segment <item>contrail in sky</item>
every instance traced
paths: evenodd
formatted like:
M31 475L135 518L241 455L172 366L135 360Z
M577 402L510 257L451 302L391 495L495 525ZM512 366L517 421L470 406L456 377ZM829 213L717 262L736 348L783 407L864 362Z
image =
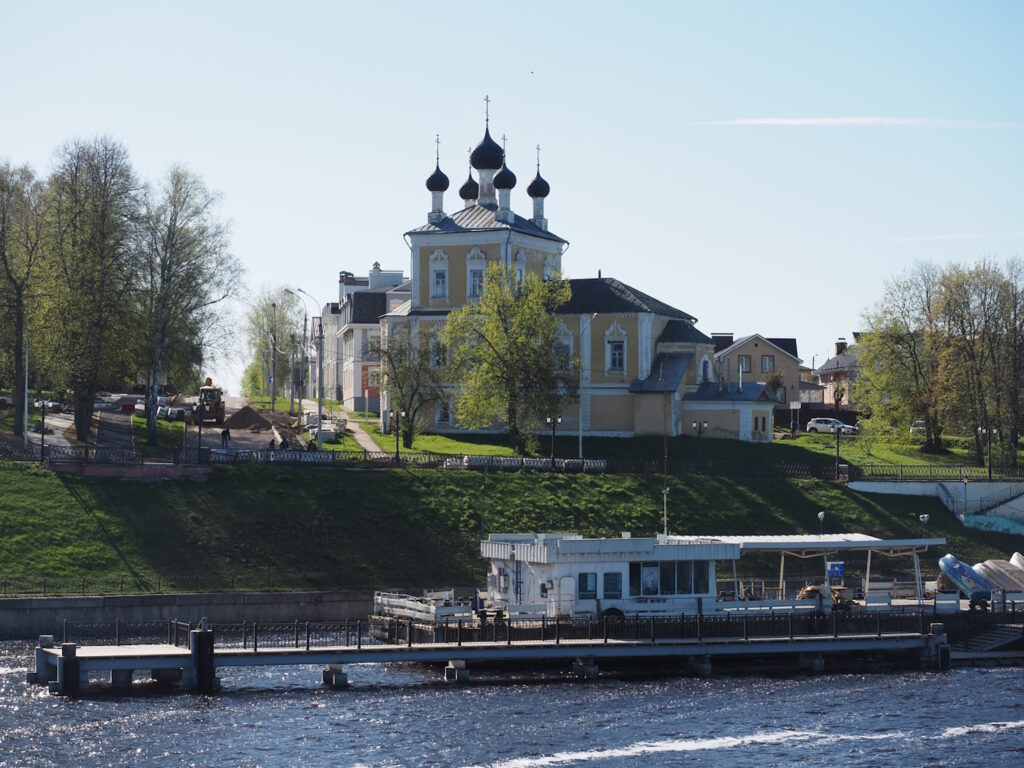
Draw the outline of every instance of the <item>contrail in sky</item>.
M779 117L745 118L716 121L696 122L691 125L704 126L774 126L797 127L826 127L859 126L873 127L918 126L983 127L1022 127L1020 123L983 122L935 118L909 117L852 116L843 117L803 117L789 118Z
M1024 232L1011 232L1007 233L993 232L979 232L977 233L955 233L935 235L919 236L909 236L897 238L893 241L899 243L912 242L933 242L963 240L1008 239L1024 237Z

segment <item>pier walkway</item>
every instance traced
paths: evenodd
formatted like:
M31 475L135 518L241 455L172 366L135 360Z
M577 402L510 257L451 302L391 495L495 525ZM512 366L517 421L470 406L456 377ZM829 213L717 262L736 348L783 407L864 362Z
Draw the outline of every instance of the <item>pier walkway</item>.
M48 684L52 693L76 695L97 684L129 689L137 675L186 690L211 691L218 689L217 669L254 666L323 665L322 683L338 689L347 685L346 665L370 663L417 663L445 665L445 680L467 681L470 666L564 664L585 679L598 677L598 662L662 662L685 665L694 674L709 674L713 658L774 659L813 671L823 671L826 656L882 656L931 669L949 669L950 649L943 623L927 623L925 615L832 616L815 622L778 616L770 623L763 617L725 623L690 617L608 623L604 620L510 626L490 624L473 627L432 627L432 634L410 622L380 623L371 633L384 641L371 639L368 622L322 625L298 623L292 625L223 627L169 624L167 644L87 645L74 642L55 643L53 636L41 636L29 682Z

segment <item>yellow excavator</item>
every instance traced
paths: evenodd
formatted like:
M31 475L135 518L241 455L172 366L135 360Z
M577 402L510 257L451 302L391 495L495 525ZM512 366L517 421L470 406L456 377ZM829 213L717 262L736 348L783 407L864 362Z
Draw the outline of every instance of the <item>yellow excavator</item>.
M200 388L198 402L192 406L193 423L214 421L218 425L223 424L225 419L225 404L222 388L213 384L212 379L208 377Z

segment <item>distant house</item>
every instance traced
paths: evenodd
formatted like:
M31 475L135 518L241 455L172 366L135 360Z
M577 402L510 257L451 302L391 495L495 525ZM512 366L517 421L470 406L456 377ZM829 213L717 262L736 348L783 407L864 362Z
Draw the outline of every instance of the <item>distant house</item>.
M853 408L855 404L852 398L853 386L856 380L858 367L856 345L848 346L846 339L841 337L837 341L835 347L835 354L818 368L819 383L823 386L823 403L827 405ZM859 333L854 333L855 341L859 337Z
M801 403L820 404L824 403L824 386L819 383L812 368L801 365L800 370L800 380L799 387Z
M797 343L795 338L769 337L756 333L733 340L733 334L716 333L712 335L715 345L715 363L721 377L730 382L739 382L742 374L742 381L761 382L766 384L769 397L782 404L800 400L800 360L797 353Z

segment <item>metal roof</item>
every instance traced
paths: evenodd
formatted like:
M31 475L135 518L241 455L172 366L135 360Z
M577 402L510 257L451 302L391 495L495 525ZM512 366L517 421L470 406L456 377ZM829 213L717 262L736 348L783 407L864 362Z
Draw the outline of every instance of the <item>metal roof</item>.
M812 535L801 534L788 535L715 536L721 542L739 545L741 552L782 553L804 557L843 552L873 552L892 556L910 554L923 551L933 546L946 545L945 537L896 539L887 540L860 533L840 533L838 534ZM683 540L700 539L705 537L669 536Z
M718 401L722 402L737 401L755 401L761 399L773 399L766 394L767 384L762 382L744 382L741 388L737 383L705 382L698 386L697 390L684 396L685 401L703 401L707 402Z
M800 362L796 352L797 346L795 338L771 338L755 333L736 340L731 344L722 348L716 348L715 353L716 357L723 356L753 339L758 338L771 345Z
M628 313L643 312L695 322L696 318L615 279L599 277L595 278L569 279L572 297L556 311L559 314Z
M712 344L713 340L697 329L689 320L673 319L668 321L665 328L659 337L656 343L699 343Z
M693 356L691 353L661 353L656 356L651 367L651 373L645 380L635 379L630 383L630 392L637 393L656 393L673 392L677 390Z
M438 223L428 223L410 230L406 234L422 234L455 233L489 231L504 231L511 230L561 243L568 242L548 231L541 228L528 219L513 213L511 223L495 220L496 204L476 204L448 215Z

